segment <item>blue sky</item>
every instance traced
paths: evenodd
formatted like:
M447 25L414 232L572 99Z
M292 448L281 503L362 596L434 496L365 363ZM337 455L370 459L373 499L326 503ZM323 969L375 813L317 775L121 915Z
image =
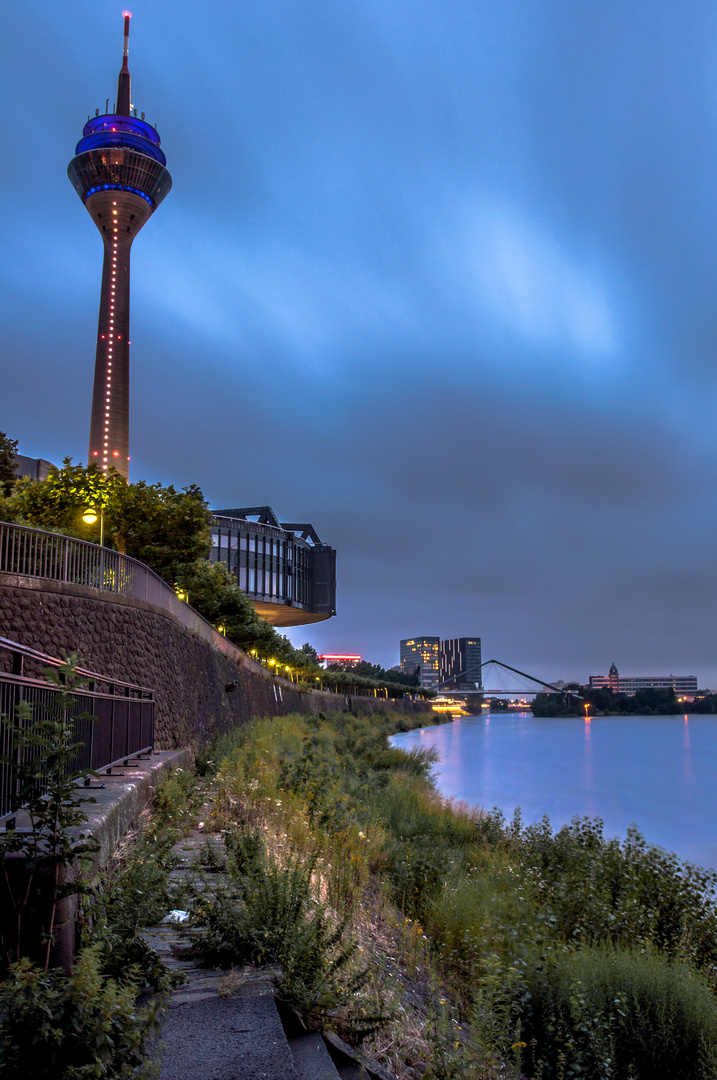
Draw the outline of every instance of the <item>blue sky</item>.
M547 678L585 678L615 662L624 674L691 673L717 688L715 525L717 354L717 9L710 3L627 0L245 0L241 3L136 0L129 47L134 102L159 129L175 188L134 244L132 272L132 477L201 486L214 506L271 504L283 520L309 520L338 551L338 618L294 633L291 638L395 664L400 636L481 634L485 653ZM0 427L19 439L23 453L55 459L86 456L101 260L100 239L64 173L87 116L114 96L121 56L122 6L102 0L26 1L4 11L1 76L6 121L2 200Z

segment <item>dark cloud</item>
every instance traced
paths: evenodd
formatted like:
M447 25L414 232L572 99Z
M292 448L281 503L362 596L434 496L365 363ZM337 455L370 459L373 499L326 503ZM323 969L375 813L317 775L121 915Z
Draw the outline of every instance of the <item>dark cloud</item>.
M716 686L713 543L717 449L712 420L715 388L717 249L714 57L717 16L706 0L679 9L661 0L503 0L326 0L191 4L137 0L130 47L135 99L160 129L175 189L135 245L133 269L133 475L202 486L214 504L270 502L284 518L309 518L339 553L339 616L327 624L294 631L292 637L396 662L398 639L410 633L482 634L487 652L545 676L583 678L615 661L626 672L686 671ZM24 452L54 458L85 455L101 252L96 233L64 175L85 116L113 96L120 48L119 11L109 2L30 0L7 13L2 77L6 119L3 213L1 427L19 437Z

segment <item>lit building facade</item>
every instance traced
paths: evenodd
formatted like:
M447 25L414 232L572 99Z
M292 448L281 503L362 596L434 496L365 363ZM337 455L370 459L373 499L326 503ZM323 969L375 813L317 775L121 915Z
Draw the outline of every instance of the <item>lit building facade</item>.
M112 112L89 118L68 169L68 176L100 233L103 242L104 252L88 455L88 463L95 461L105 474L111 466L128 479L129 473L129 408L130 250L134 238L171 189L172 182L157 132L132 105L128 53L130 13L125 11L123 61L118 81L117 99Z
M444 640L440 642L439 653L439 682L443 691L443 683L450 681L450 685L445 689L449 691L464 689L473 690L482 688L481 655L481 639L477 637Z
M215 510L210 561L225 563L243 591L247 593L259 615L276 627L285 627L323 621L336 614L336 551L321 541L312 525L304 523L280 523L270 506Z
M676 693L687 694L693 694L698 691L697 676L676 676L672 675L654 676L620 676L615 664L613 663L607 676L590 676L589 685L591 689L607 689L632 696L639 690L650 689L673 689Z
M418 637L400 640L400 671L413 676L419 668L419 681L422 688L433 690L437 688L439 677L439 659L440 637Z

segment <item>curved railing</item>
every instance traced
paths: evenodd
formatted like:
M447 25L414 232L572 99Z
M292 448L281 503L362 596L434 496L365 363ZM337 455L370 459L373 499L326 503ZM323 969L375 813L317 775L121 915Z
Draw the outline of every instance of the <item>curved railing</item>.
M30 527L0 522L0 573L75 585L149 603L171 613L188 629L207 640L231 657L246 656L197 612L178 597L172 588L147 566L130 557L92 543Z
M21 577L47 580L98 590L102 592L147 602L172 614L189 630L208 641L234 660L265 676L269 674L266 669L229 641L195 610L177 596L173 589L148 567L133 558L95 544L31 527L0 522L0 572ZM328 691L353 696L372 696L373 691L356 688L321 688Z

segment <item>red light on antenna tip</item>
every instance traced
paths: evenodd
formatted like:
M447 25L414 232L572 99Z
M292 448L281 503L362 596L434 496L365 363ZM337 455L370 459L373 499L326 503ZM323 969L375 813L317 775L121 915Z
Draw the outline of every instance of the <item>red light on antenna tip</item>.
M132 13L126 10L122 12L123 17L127 18L131 18L132 17Z

